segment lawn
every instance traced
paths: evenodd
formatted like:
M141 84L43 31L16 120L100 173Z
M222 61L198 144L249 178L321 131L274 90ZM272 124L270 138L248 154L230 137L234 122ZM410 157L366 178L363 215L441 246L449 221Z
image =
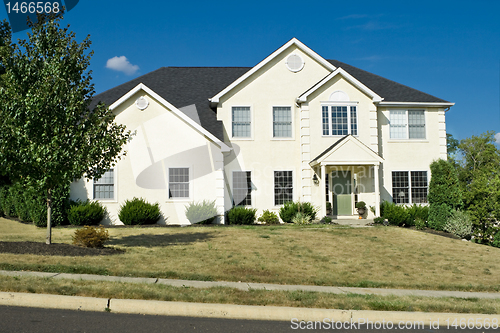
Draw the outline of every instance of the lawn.
M485 246L402 228L391 227L349 228L326 225L312 225L307 227L279 226L155 228L108 228L111 239L107 246L124 249L124 254L92 257L46 256L0 253L0 269L72 272L127 276L278 283L318 285L477 291L500 291L500 249ZM34 226L0 218L1 241L44 241L45 229L39 229ZM53 242L70 244L75 228L55 228L53 232Z

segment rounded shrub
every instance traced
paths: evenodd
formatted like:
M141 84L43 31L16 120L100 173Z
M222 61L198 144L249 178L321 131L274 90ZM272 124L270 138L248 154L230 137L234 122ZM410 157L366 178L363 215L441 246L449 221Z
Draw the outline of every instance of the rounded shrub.
M265 210L261 216L258 219L259 222L263 222L267 224L268 225L277 224L281 223L279 221L278 215L277 217L276 213L275 213L268 210Z
M500 230L497 230L497 231L494 236L491 245L495 247L500 248Z
M316 220L317 209L309 202L287 202L280 208L279 215L283 222L290 223L297 213L300 212L310 217L310 220Z
M95 225L99 224L104 217L106 211L104 207L100 203L96 201L91 202L89 201L85 201L83 202L76 202L69 210L68 215L68 219L70 224L78 226L87 225Z
M255 223L256 217L256 213L257 209L254 209L241 206L236 206L229 210L227 213L228 224L250 225Z
M199 223L200 224L212 224L216 219L218 214L217 209L215 204L215 200L213 201L203 200L202 202L196 203L189 203L186 207L185 213L187 218L191 224Z
M159 203L151 204L146 201L142 198L137 198L135 197L131 200L126 200L124 204L120 208L118 214L120 221L127 225L133 225L154 224L160 219L161 215Z
M72 237L73 239L73 244L84 247L97 248L102 248L105 242L109 240L109 236L108 231L101 227L86 226L80 229L77 229Z
M460 210L457 210L452 212L450 216L446 222L443 229L448 232L457 236L463 239L471 237L472 231L472 221L468 213Z

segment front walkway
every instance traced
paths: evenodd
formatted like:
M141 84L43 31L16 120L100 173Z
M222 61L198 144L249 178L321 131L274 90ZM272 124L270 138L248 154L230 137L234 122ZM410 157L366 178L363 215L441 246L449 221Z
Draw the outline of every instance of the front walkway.
M354 227L367 227L375 221L372 219L357 219L351 218L353 219L332 219L332 222L336 223L340 225L344 225Z
M394 289L372 288L340 287L324 286L302 285L285 285L261 283L230 282L220 281L201 281L147 278L139 278L78 274L53 273L18 271L0 271L0 275L11 276L30 276L48 278L78 280L103 281L130 283L159 284L163 284L178 287L208 288L215 287L223 287L234 288L245 291L258 289L263 290L281 290L292 291L296 290L340 294L357 294L366 295L370 294L384 296L392 295L401 296L444 297L467 298L500 299L500 293L476 292L446 291L422 290Z

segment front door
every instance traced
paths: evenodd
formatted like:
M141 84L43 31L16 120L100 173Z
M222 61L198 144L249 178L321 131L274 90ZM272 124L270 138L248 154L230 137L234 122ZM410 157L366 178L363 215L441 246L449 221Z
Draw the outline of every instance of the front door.
M333 198L333 215L352 215L352 190L351 171L336 171L332 173L332 183L331 191Z

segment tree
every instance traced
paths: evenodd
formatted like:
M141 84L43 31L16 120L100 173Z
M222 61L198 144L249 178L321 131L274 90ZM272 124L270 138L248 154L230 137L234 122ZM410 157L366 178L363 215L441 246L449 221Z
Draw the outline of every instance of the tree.
M447 155L448 161L454 164L456 163L456 159L458 151L459 140L455 139L452 134L448 133L446 134L447 142Z
M11 47L10 49L11 41L11 30L9 25L5 19L4 21L0 22L0 86L2 86L3 77L4 77L6 69L5 64L6 59L11 56Z
M432 228L438 230L443 230L446 220L454 209L455 210L462 208L462 195L456 170L451 162L440 159L431 163L430 167L431 171L431 180L429 186L428 200L430 205L428 225Z
M124 125L119 125L114 122L115 116L105 105L99 104L93 109L88 108L95 92L88 69L90 59L93 53L87 51L91 44L89 37L78 43L73 32L69 32L69 27L61 28L59 23L62 19L62 14L53 14L48 16L38 16L38 22L30 25L31 31L26 39L10 45L11 53L3 52L1 58L5 68L4 83L0 88L0 168L6 171L11 179L23 180L44 190L47 196L47 244L51 244L51 210L53 189L59 184L68 184L75 179L85 176L89 179L101 177L125 152L121 153L122 147L130 137L130 132L126 130Z

